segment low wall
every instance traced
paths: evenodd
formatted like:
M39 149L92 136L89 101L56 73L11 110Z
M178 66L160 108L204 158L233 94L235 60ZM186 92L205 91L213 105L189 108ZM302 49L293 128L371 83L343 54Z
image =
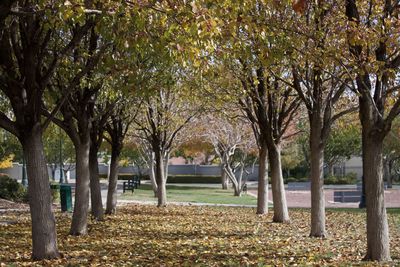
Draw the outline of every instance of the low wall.
M169 165L168 168L168 175L188 175L211 176L221 176L221 167L218 165ZM5 173L14 178L21 180L22 178L22 164L14 163L12 168L0 170L0 173ZM139 173L138 168L134 166L130 166L126 167L120 167L119 173ZM68 166L68 179L75 179L76 176L74 163ZM99 171L100 175L108 175L108 165L101 163L99 166ZM248 180L256 180L258 176L258 166L255 166L254 173L250 173L248 176ZM59 173L59 168L57 168L54 175L56 180L58 180L60 176ZM50 167L48 167L49 176L52 177L52 171ZM146 174L148 173L148 169L142 169L141 171ZM251 172L250 167L247 172Z

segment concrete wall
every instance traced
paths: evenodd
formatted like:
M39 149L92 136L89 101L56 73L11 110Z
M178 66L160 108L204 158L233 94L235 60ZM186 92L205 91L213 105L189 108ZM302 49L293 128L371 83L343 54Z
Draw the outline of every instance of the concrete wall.
M168 171L169 175L189 175L210 176L220 176L221 174L221 167L218 165L171 165L168 167ZM249 180L256 180L258 176L258 166L255 166L254 172L249 174L248 179ZM247 171L251 173L251 168L248 168Z
M168 168L169 175L189 175L212 176L217 176L221 175L221 167L217 165L170 165ZM12 168L0 170L0 173L5 173L14 178L21 180L22 178L22 164L14 163ZM137 167L131 166L126 167L120 167L119 172L122 174L130 174L139 172ZM74 163L69 166L67 166L69 170L68 174L68 179L75 179L76 176ZM100 175L108 175L108 165L103 163L99 165L99 171ZM256 180L258 176L258 166L256 166L253 173L248 176L248 180ZM60 176L59 174L59 170L57 167L55 174L55 179L58 180ZM140 171L146 175L149 170L144 169ZM50 178L52 177L51 168L48 168ZM249 173L252 170L248 169Z
M356 173L358 179L361 179L363 173L362 166L362 158L360 157L352 157L351 159L347 161L343 164L344 172L345 174L352 173Z
M12 168L2 169L1 168L0 173L4 173L8 175L13 178L15 178L19 180L22 179L22 164L17 163L13 163L13 167Z
M217 176L221 175L221 167L218 165L170 165L168 168L169 175L190 175ZM343 163L342 166L335 167L335 174L342 175L340 174L356 173L358 179L361 179L362 173L362 162L361 157L354 157L349 160ZM14 178L21 180L22 176L22 164L14 163L12 168L0 170L0 173L5 173ZM131 166L126 167L120 167L120 174L127 174L138 173L137 167ZM100 162L99 167L99 171L101 175L108 175L108 165ZM68 179L75 179L76 173L74 163L69 166ZM252 181L257 180L258 174L258 166L255 166L254 172L248 175L248 180ZM59 178L59 169L57 169L55 175L57 181ZM51 168L48 168L50 178L52 176L51 172ZM148 170L144 169L141 173L147 174ZM250 168L247 170L250 172Z

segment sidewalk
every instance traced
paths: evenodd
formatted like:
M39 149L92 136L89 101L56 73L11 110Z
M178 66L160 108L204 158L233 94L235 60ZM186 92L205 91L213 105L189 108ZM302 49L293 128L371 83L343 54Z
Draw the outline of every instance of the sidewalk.
M288 207L293 208L311 208L311 191L286 191L286 195L287 203ZM324 189L325 197L325 204L327 208L358 208L359 203L348 203L334 202L333 200L334 190L330 189ZM387 208L400 208L400 189L390 189L385 191L385 203ZM256 195L258 190L253 189L249 191L252 195ZM272 202L272 193L269 189L268 199Z

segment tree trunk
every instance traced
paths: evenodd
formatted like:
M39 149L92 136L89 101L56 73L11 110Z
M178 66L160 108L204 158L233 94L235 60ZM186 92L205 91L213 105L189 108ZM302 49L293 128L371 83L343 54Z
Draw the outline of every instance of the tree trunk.
M114 214L116 213L117 201L117 196L118 190L117 192L118 172L119 167L118 162L118 160L120 152L115 150L113 147L112 152L110 166L109 179L107 197L106 210L105 214Z
M365 257L366 260L386 261L390 261L389 229L384 198L383 167L383 155L382 153L383 139L372 134L373 130L366 125L367 123L363 123L362 129L363 151L362 155L363 161L363 172L365 180L366 199L367 219L367 253Z
M70 233L72 235L83 235L87 234L87 221L89 201L90 180L89 161L90 139L88 136L87 138L83 137L79 145L75 145L76 159L76 181L75 198L75 202Z
M68 175L68 170L64 169L62 170L64 174L64 183L67 184L69 183L67 173Z
M103 208L101 192L101 187L100 182L98 162L97 154L98 150L96 145L92 144L90 148L89 161L90 171L90 175L91 209L91 214L96 220L101 221L103 220L104 211Z
M290 220L287 205L284 184L282 172L281 161L281 148L279 144L271 144L268 148L268 154L271 172L271 180L273 203L274 214L273 221L276 222L289 222Z
M391 160L393 159L389 160L388 165L388 175L386 180L387 184L387 188L393 188L392 181L393 177L392 173L393 167L393 160Z
M226 175L232 183L232 187L234 190L234 196L241 196L242 190L242 185L241 187L242 182L243 168L243 166L241 166L241 172L237 175L235 175L235 172L229 164L226 164L226 166L224 169Z
M320 135L321 129L317 126L311 124L310 141L310 159L311 167L310 165L311 179L311 228L310 237L326 237L325 220L325 199L323 185L323 172L324 154L324 150Z
M55 164L52 164L50 165L52 176L51 178L53 182L55 182L55 178L56 166Z
M263 214L267 214L268 212L268 170L267 151L267 147L265 143L262 143L260 148L259 151L259 165L258 186L257 207L257 211L256 213L261 215Z
M329 176L334 176L334 164L332 163L328 163L328 172Z
M155 176L157 184L158 207L165 207L166 205L166 181L164 173L165 169L164 164L164 159L161 151L157 151L156 153L155 151Z
M170 153L168 152L167 154L166 152L163 161L164 159L164 167L165 169L164 174L165 182L167 181L168 177L168 171L169 163Z
M242 190L240 188L236 187L234 187L234 196L236 196L240 197L242 193Z
M229 184L228 182L229 180L223 166L223 163L221 166L221 177L222 189L227 190L228 188L228 184Z
M21 141L27 164L27 171L29 184L28 188L30 212L32 223L32 258L36 260L49 259L57 258L60 256L58 251L57 244L56 228L54 215L52 210L51 197L48 172L45 160L42 139L42 130L39 124L37 124L31 130L26 132L27 135Z
M151 183L154 194L154 197L157 197L157 192L158 192L156 179L155 178L155 156L153 152L152 151L151 155L149 167L149 176Z

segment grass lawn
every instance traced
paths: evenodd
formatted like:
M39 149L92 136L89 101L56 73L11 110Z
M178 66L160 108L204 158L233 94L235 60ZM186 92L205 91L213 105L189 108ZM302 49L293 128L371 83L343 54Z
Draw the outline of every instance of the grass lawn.
M192 206L169 206L165 208L157 208L153 205L131 205L120 207L116 215L107 216L103 222L89 221L89 235L74 238L68 235L71 218L70 214L56 213L59 251L64 255L61 259L36 262L30 260L31 243L30 222L29 212L7 212L0 215L1 220L17 222L10 225L0 225L0 266L7 266L217 266L352 266L356 265L377 266L400 266L400 226L398 222L400 215L392 213L388 215L390 231L392 262L379 264L375 262L364 263L360 262L366 250L365 221L365 213L327 210L327 225L328 237L324 239L309 237L309 229L310 212L306 210L290 210L291 224L282 224L272 223L272 213L265 216L257 216L254 208Z
M240 197L233 196L233 189L225 190L217 188L194 187L184 186L179 186L167 185L167 202L182 202L201 203L224 204L253 205L257 204L256 198L248 194L244 194ZM127 192L120 197L120 199L131 200L152 201L156 201L151 186L146 184L139 186L141 187L133 192Z

